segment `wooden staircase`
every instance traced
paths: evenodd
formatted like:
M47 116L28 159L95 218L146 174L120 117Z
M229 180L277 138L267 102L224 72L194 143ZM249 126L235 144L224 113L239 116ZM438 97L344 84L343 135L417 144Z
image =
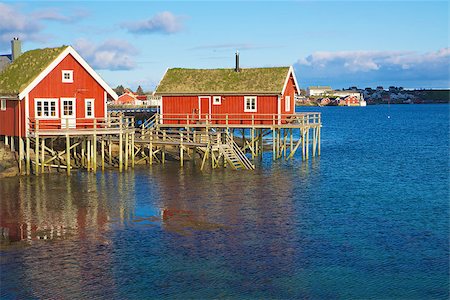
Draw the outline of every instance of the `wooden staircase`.
M219 153L223 155L226 160L231 166L233 169L237 170L241 169L254 170L255 168L254 166L247 157L244 153L228 134L225 134L225 143L218 145Z

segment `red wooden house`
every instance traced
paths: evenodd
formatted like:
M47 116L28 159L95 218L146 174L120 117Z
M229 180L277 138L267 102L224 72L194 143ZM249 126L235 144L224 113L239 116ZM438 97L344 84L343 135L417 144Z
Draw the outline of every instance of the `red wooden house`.
M299 93L299 87L292 67L254 68L239 69L238 63L236 69L186 69L176 68L167 70L156 90L156 95L161 96L162 102L160 109L162 124L169 124L204 123L215 124L284 124L289 116L295 113L295 95Z
M76 128L91 121L95 118L105 118L107 114L106 103L108 99L117 99L117 95L72 47L68 46L32 50L22 54L0 73L0 136L26 136L33 123L38 120L41 127L50 126L54 128Z

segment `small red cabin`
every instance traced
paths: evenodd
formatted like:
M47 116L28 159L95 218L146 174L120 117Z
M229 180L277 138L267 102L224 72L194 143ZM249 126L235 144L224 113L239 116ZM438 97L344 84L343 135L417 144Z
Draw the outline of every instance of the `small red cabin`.
M156 95L161 96L162 100L160 110L162 124L193 124L197 123L218 124L281 124L286 122L289 117L295 114L295 95L300 93L294 72L292 67L272 67L274 68L218 69L187 69L175 68L167 70L156 90Z
M53 129L64 128L77 128L81 126L85 126L97 118L105 118L107 114L107 108L106 104L108 99L116 100L118 96L72 47L68 46L31 50L21 55L0 73L0 136L26 136L35 122L39 119L39 127L44 128L49 127Z

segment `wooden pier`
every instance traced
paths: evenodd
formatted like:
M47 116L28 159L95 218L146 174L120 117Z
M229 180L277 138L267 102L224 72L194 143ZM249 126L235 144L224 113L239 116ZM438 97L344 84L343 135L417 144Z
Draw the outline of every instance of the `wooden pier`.
M138 164L146 163L150 166L155 163L164 163L169 159L178 160L181 167L189 160L198 160L202 171L209 165L213 168L225 167L233 169L244 169L251 170L255 168L254 162L262 157L263 153L271 151L273 160L292 159L300 148L302 160L306 160L311 156L320 155L321 125L321 113L300 113L289 115L252 115L252 119L244 119L239 115L228 114L224 115L160 115L156 113L139 127L135 127L134 117L121 116L102 118L95 118L76 120L76 127L72 128L70 123L40 124L38 119L29 119L29 129L26 137L13 138L5 137L5 142L13 147L16 142L20 172L27 175L44 173L49 168L63 170L69 175L73 169L82 169L95 172L97 169L116 168L121 172Z

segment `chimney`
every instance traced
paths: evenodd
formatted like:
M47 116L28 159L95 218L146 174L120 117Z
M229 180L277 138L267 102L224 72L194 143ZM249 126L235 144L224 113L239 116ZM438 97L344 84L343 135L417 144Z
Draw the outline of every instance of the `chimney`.
M236 51L236 61L235 70L236 72L240 72L239 61L239 53L240 52Z
M18 37L14 37L12 41L11 42L12 60L13 61L15 61L22 53L21 46L21 42Z

